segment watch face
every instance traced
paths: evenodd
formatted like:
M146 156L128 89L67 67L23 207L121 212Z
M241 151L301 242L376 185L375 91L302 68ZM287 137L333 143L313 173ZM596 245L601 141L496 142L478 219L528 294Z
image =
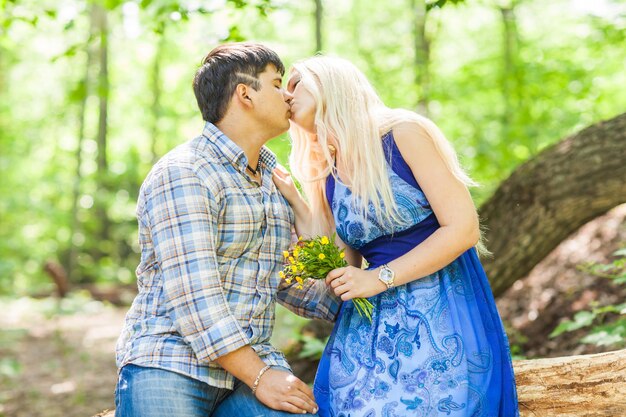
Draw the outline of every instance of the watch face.
M386 268L383 268L380 273L380 277L384 282L388 283L392 281L393 277L393 272L390 270Z

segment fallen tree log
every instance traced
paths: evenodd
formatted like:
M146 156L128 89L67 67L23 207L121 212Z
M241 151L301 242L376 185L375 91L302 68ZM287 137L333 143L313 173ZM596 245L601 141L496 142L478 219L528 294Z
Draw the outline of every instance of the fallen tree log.
M596 416L615 417L626 416L626 350L597 354L554 358L514 361L515 372L520 410L520 415L524 417L592 417Z
M626 416L626 349L607 353L565 357L514 361L520 412L520 417L619 417ZM114 417L114 411L107 410L93 417Z

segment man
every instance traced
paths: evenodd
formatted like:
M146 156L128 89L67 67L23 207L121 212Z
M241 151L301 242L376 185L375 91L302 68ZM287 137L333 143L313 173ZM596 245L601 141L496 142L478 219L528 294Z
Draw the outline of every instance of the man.
M155 165L141 187L137 208L141 261L137 269L139 292L130 309L117 348L117 364L121 368L116 392L116 417L281 416L318 412L310 387L290 373L283 355L270 345L283 252L290 245L293 213L271 179L277 158L263 145L270 139L286 131L289 125L291 95L282 87L283 64L273 51L259 44L237 43L219 46L209 53L194 78L193 87L205 124L202 135L172 150ZM338 302L320 282L312 282L303 290L282 289L280 300L302 315L333 320L338 310Z

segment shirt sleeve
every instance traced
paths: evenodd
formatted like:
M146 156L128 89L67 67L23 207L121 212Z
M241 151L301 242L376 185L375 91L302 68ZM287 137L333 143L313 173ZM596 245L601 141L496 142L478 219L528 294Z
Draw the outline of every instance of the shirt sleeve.
M193 350L199 360L211 361L251 343L230 309L222 287L216 256L217 216L218 210L214 195L201 179L194 167L190 166L167 166L160 174L155 176L151 189L146 192L146 206L156 258L160 266L163 279L163 292L168 312L176 329Z
M333 293L328 287L323 280L309 279L303 283L303 288L298 290L296 282L288 284L282 279L278 292L278 302L291 311L303 317L319 319L332 322L335 321L341 305L342 300Z

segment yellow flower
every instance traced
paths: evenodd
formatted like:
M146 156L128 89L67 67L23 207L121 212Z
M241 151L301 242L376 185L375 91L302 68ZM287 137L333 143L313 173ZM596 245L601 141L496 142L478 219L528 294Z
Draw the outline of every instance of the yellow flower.
M322 260L326 258L325 254L321 253L318 255L318 257L321 261Z
M304 271L304 267L305 268L303 263L302 262L298 262L298 264L297 265L300 271Z
M303 288L303 286L302 285L298 285L297 288L297 289L302 290Z
M299 282L297 283L301 285L303 284L303 280L302 277L298 276L296 276L296 281Z
M308 245L309 247L313 247L314 246L314 242L312 240Z
M285 278L285 282L288 284L291 284L292 280L291 278L287 278L286 280Z
M294 265L293 264L290 268L292 273L297 273L298 271L297 267Z
M323 236L321 239L321 243L322 245L326 245L329 244L329 240L327 236Z
M279 271L279 276L282 280L283 279L285 278L285 273L283 271Z
M343 252L340 253L340 258L343 259L345 258L345 253Z
M290 256L289 258L289 262L292 264L294 264L296 262L294 258L295 257Z
M283 251L283 254L284 258L288 258L289 256L289 252L287 251Z
M293 255L296 259L299 255L299 250L300 252L299 248L295 248L293 251Z
M300 235L298 238L298 241L302 241L303 239L302 235L301 237Z

